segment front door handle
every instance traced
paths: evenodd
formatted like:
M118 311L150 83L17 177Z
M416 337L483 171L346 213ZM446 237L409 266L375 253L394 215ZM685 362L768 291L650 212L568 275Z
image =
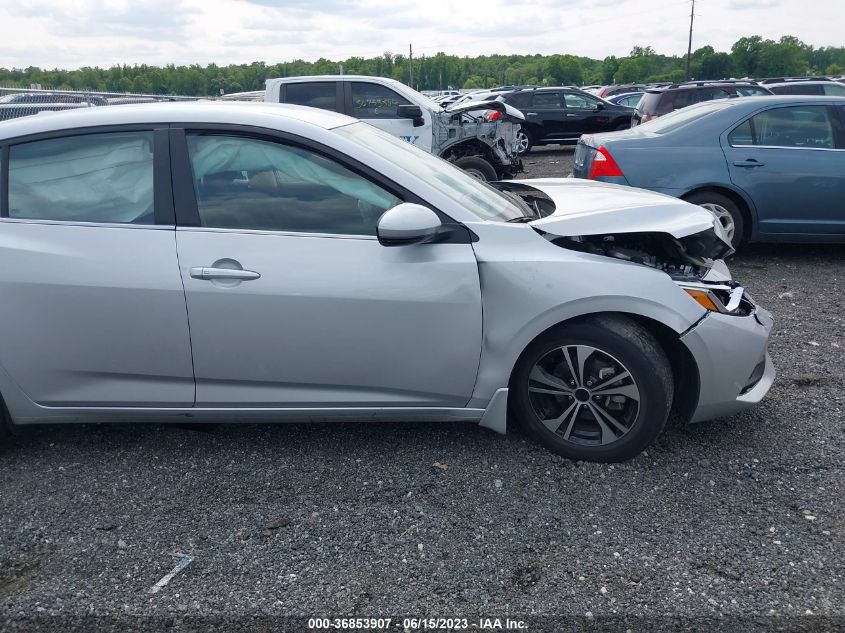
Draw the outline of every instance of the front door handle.
M192 267L190 270L190 277L203 280L231 280L246 281L259 279L261 277L260 273L254 271L238 269L207 267Z
M732 165L739 167L759 167L764 166L764 163L760 162L755 159L747 159L745 160L734 161Z

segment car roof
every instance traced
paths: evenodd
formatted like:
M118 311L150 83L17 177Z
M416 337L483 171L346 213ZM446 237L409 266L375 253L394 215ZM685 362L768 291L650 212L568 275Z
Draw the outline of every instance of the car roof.
M49 132L91 127L117 125L179 123L216 123L250 125L262 127L276 128L282 119L296 127L316 126L327 130L352 123L357 120L345 115L321 109L293 105L249 102L235 102L199 101L195 102L175 102L101 106L46 113L0 122L0 140Z
M845 105L845 97L813 95L760 95L747 97L710 100L682 108L683 111L694 108L707 107L715 103L725 104L721 111L725 112L729 111L734 112L738 109L746 108L750 113L765 105L772 105L776 106L797 105L828 104L832 103Z
M752 80L746 81L735 81L727 80L721 81L713 80L715 81L696 82L673 84L647 88L644 92L655 93L661 93L678 90L687 90L702 89L714 87L758 87L767 88Z

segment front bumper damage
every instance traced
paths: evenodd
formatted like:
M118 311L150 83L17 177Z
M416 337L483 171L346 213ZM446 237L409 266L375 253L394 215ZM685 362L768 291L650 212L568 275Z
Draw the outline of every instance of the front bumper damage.
M727 315L711 312L682 336L681 340L695 359L699 373L699 392L698 405L690 421L697 422L733 414L759 403L769 390L775 380L776 372L767 350L768 341L773 324L773 316L767 311L756 305L754 311L747 316Z

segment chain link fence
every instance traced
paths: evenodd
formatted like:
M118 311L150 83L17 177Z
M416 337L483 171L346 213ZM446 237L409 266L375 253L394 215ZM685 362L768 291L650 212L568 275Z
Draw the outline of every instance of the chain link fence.
M0 87L0 121L44 113L74 109L124 104L199 100L199 97L171 96L90 91L49 90L33 88L25 89L10 87Z

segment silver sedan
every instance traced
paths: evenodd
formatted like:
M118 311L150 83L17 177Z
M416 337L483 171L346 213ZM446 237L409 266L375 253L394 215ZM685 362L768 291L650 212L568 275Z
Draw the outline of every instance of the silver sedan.
M773 319L733 280L720 258L730 253L723 230L708 211L669 197L603 183L556 179L484 183L394 137L340 114L294 106L218 103L176 103L110 107L33 117L0 124L0 293L0 383L6 427L55 422L152 421L470 420L502 433L513 422L549 449L572 459L615 461L635 456L657 438L671 412L693 422L733 413L761 401L776 373L765 350Z

